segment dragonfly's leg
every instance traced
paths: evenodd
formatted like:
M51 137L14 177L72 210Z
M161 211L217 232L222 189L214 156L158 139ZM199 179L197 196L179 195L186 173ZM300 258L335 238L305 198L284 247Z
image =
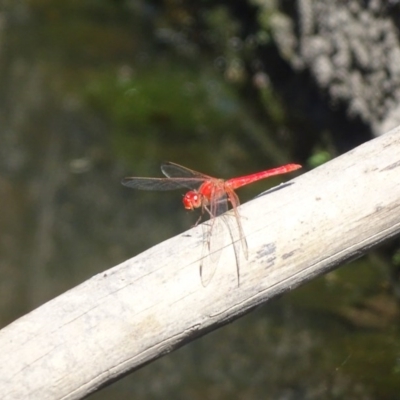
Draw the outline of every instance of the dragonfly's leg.
M209 208L205 205L202 206L202 207L202 211L201 214L194 225L192 226L195 227L200 223L200 222L203 216L205 210L209 215L211 219L213 216Z
M205 205L203 206L204 208L204 210L206 210L210 217L211 218L215 217L214 216L209 208Z
M196 227L198 225L202 218L202 214L201 214L193 226L194 227Z

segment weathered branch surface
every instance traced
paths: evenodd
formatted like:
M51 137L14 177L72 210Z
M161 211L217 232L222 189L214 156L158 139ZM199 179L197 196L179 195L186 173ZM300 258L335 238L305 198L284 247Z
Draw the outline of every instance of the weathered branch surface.
M240 208L249 248L249 260L240 259L240 287L237 283L235 254L227 233L220 261L210 283L204 288L199 275L199 266L202 253L202 227L198 226L92 278L11 324L0 332L0 391L2 399L79 399L117 378L240 315L273 297L361 255L373 246L400 232L400 126L387 134L369 142L338 158L248 203Z

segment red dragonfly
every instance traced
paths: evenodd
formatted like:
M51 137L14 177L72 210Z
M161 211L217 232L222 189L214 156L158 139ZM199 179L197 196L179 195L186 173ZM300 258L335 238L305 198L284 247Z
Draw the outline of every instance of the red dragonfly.
M137 189L146 190L165 191L183 188L191 189L183 196L183 204L186 210L192 210L201 208L203 214L208 213L211 219L210 228L206 234L205 241L209 253L211 253L211 236L215 223L215 218L219 216L227 211L230 203L232 207L236 219L239 238L245 258L248 259L248 253L247 244L237 208L240 204L239 198L235 192L236 189L248 184L273 176L283 174L294 171L302 167L297 164L288 164L275 168L245 176L233 178L226 180L215 178L171 162L166 162L161 165L161 170L167 178L129 177L122 179L122 184L128 187ZM218 252L217 251L213 264L218 258ZM201 265L201 272L203 283L204 284L202 269ZM201 215L196 224L201 220ZM212 278L213 272L208 281Z

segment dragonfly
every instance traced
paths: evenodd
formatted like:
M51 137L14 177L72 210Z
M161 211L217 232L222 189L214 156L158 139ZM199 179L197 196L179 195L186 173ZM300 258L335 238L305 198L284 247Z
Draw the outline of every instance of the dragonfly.
M230 203L235 217L237 230L244 257L248 260L248 248L238 209L240 202L235 190L251 183L277 175L289 173L302 167L298 164L288 164L252 174L225 180L212 177L172 162L166 162L161 165L161 170L166 178L138 177L125 177L121 183L125 186L135 189L157 191L166 191L185 188L190 189L182 198L184 209L192 211L196 209L201 209L201 214L195 225L199 223L204 214L209 214L210 222L204 234L203 242L211 258L210 265L214 266L214 272L219 256L220 252L213 250L219 247L213 237L214 232L219 230L217 221L217 217L228 211ZM208 274L207 279L203 278L204 265L200 264L200 270L203 286L207 285L213 276L213 272ZM235 255L238 263L238 257L235 249ZM218 232L215 236L220 236Z

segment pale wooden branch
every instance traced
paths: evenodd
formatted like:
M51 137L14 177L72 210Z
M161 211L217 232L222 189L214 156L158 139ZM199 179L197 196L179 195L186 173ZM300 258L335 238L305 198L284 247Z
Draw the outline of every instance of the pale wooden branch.
M202 250L202 230L199 226L167 241L107 271L101 273L16 321L0 332L0 391L2 399L80 399L113 380L237 317L271 298L365 253L368 249L400 232L400 126L382 137L375 139L328 163L240 207L241 214L249 248L249 260L240 259L240 287L237 282L235 253L227 235L216 272L208 286L203 287L199 274L199 267Z

